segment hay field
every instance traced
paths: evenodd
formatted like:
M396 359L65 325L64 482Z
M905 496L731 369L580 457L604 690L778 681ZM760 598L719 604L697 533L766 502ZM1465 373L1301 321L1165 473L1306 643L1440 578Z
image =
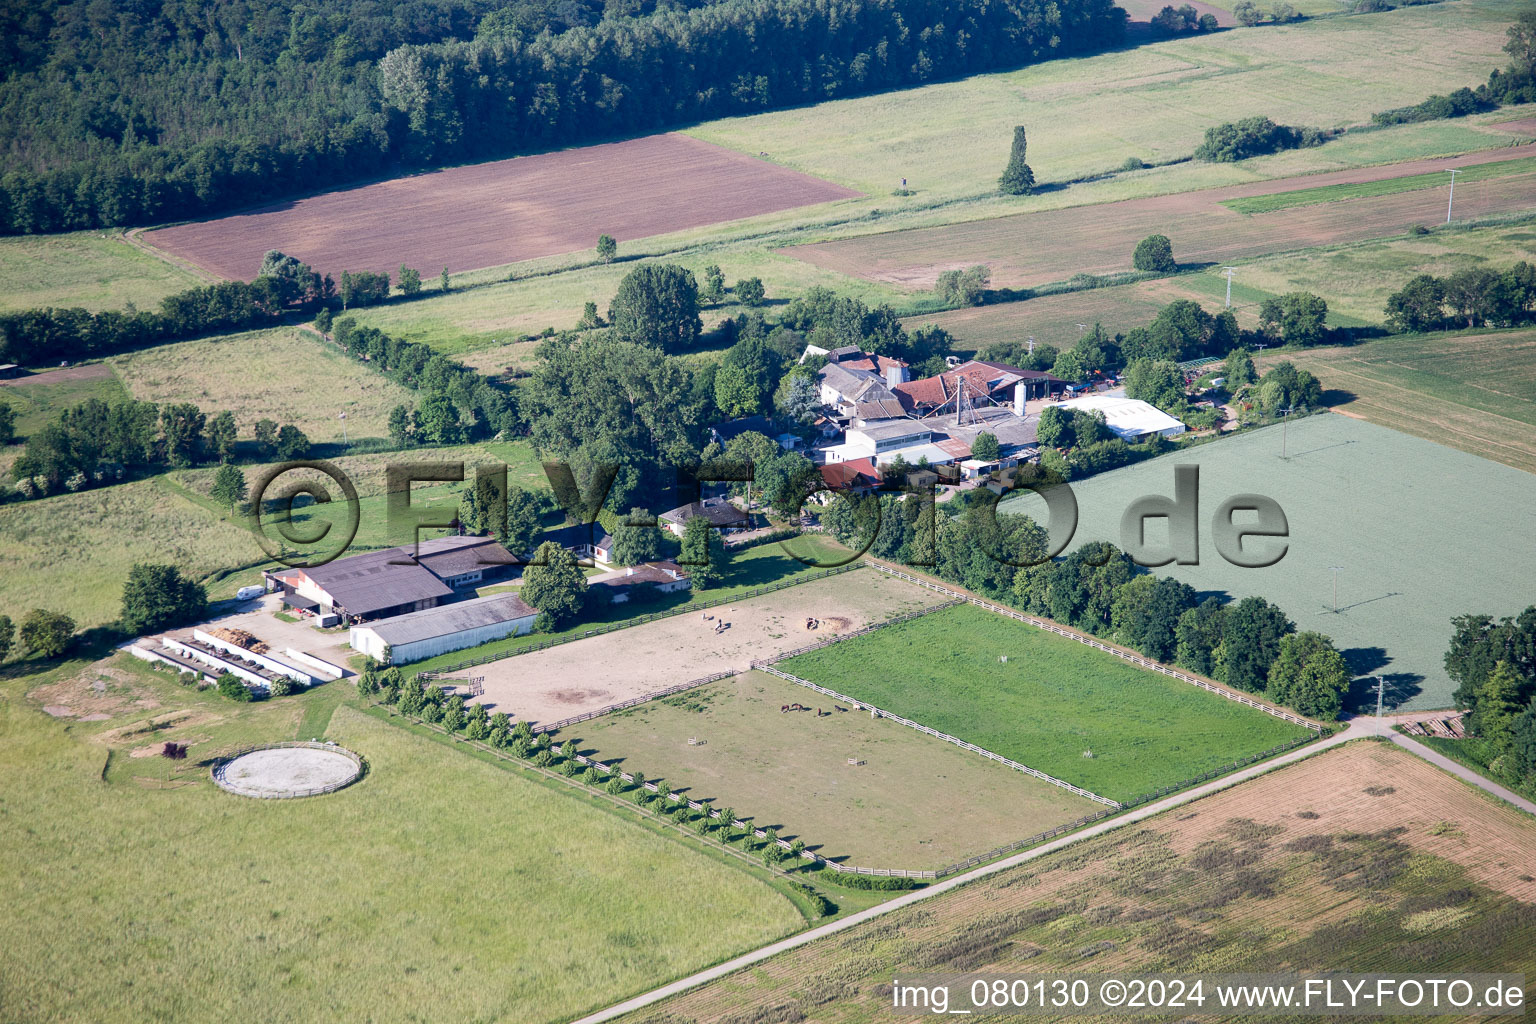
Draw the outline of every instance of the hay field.
M403 262L430 276L441 266L464 271L590 248L604 232L622 241L855 197L856 191L683 135L665 134L447 169L324 194L227 217L145 232L144 241L219 275L242 280L254 275L266 250L277 248L335 276L343 270L394 271Z
M1307 350L1261 360L1266 367L1284 357L1318 375L1328 389L1326 398L1335 410L1536 474L1536 329L1483 333L1474 332L1384 339L1352 347Z
M1250 115L1266 115L1281 123L1333 127L1367 122L1371 113L1483 81L1492 67L1504 65L1504 29L1519 7L1503 0L1479 0L1176 39L1102 55L1051 61L1017 71L703 124L690 134L753 154L887 198L881 206L902 207L888 196L904 176L918 193L911 205L991 195L1006 160L1013 126L1022 123L1030 132L1029 162L1041 182L1061 183L1112 170L1132 155L1154 164L1189 156L1209 126ZM1178 191L1340 166L1350 155L1330 145L1236 165L1183 165L1169 173L1137 172L1158 180L1156 191ZM1363 161L1377 162L1466 149L1444 148L1447 136L1419 149L1430 136L1405 132L1394 140L1412 149ZM1013 208L1034 209L1044 196L1011 201ZM1361 143L1379 146L1385 132Z
M338 352L313 335L295 328L277 328L159 346L112 358L110 362L134 398L161 403L185 401L199 406L210 418L225 409L234 412L241 437L250 437L256 421L265 418L300 427L313 442L341 442L343 432L339 414L346 412L346 436L353 441L388 437L387 420L390 409L398 404L414 405L414 393Z
M1381 323L1387 297L1414 276L1423 272L1444 276L1473 266L1506 267L1530 257L1536 226L1528 220L1504 226L1436 228L1426 235L1407 234L1341 245L1305 249L1233 262L1232 308L1244 328L1257 329L1259 304L1269 298L1298 290L1312 291L1328 301L1330 326L1346 327ZM1176 299L1195 300L1214 313L1224 306L1227 282L1220 265L1190 273L1110 287L1061 293L904 318L909 328L935 323L953 334L962 347L979 349L995 342L1012 342L1030 336L1063 349L1075 343L1083 332L1077 325L1101 322L1112 334L1147 324L1164 305Z
M1511 615L1532 604L1530 580L1536 577L1536 547L1515 540L1530 536L1530 510L1536 506L1536 476L1375 424L1336 414L1323 414L1234 436L1072 483L1080 511L1074 545L1094 539L1120 543L1120 518L1130 502L1144 495L1173 493L1173 466L1186 464L1200 467L1200 565L1156 568L1204 592L1262 596L1280 606L1302 628L1330 635L1358 675L1356 699L1365 701L1369 675L1386 679L1388 704L1412 710L1448 707L1454 686L1442 667L1453 616L1469 612ZM1222 500L1243 492L1267 495L1279 503L1288 518L1290 535L1286 555L1271 568L1245 569L1232 566L1215 551L1207 524ZM1006 500L999 507L1045 518L1043 501L1030 495ZM1332 610L1332 570L1339 565L1338 612ZM1146 527L1150 541L1167 535L1155 519Z
M513 279L428 295L410 302L347 311L347 315L364 324L429 345L445 354L474 353L466 362L480 369L501 371L509 365L532 365L535 343L520 340L548 329L575 330L585 302L593 301L604 318L622 278L642 262L666 262L687 267L702 284L705 266L719 265L730 290L742 278L761 277L767 296L764 312L817 285L876 304L901 301L901 291L888 285L828 270L745 243L694 246L659 257L582 267L555 273L514 274ZM723 302L700 311L707 329L728 316L741 316L743 308L728 289Z
M0 607L15 620L34 606L70 614L83 629L117 619L124 580L135 562L170 563L197 579L231 568L266 561L251 534L151 479L0 506ZM231 596L236 584L221 580L209 588L211 597Z
M130 302L142 309L155 308L164 297L205 283L201 278L149 253L129 242L121 231L89 231L40 236L17 236L0 239L0 311L48 307L82 307L92 311L120 309Z
M1529 1000L1536 958L1536 822L1397 748L1374 742L1337 748L1165 814L1063 850L803 947L619 1019L622 1024L723 1024L727 1021L815 1019L819 1024L863 1024L890 1004L890 980L924 974L1087 972L1114 975L1190 972L1345 971L1445 976L1436 972L1486 970L1526 974Z
M1130 270L1134 245L1151 233L1167 234L1180 263L1226 262L1284 251L1398 234L1415 224L1435 223L1444 218L1445 193L1429 188L1244 215L1220 205L1225 201L1305 183L1318 186L1416 175L1451 168L1522 159L1522 149L1507 149L1448 159L1421 160L1392 165L1133 200L1090 207L1046 211L936 228L923 228L794 247L788 252L824 267L912 289L929 289L941 271L978 263L990 266L994 288L1032 287L1064 280L1079 272L1106 274ZM1465 219L1536 211L1536 171L1472 181L1457 190L1457 216Z
M751 874L571 796L360 713L330 685L290 699L241 706L107 663L113 689L132 688L160 704L152 713L169 727L133 732L147 712L137 705L100 724L53 722L8 682L0 711L0 808L19 826L0 830L0 899L8 911L0 925L0 1001L16 1020L421 1019L559 1021L799 929L803 918L783 895ZM272 801L242 799L215 789L197 758L244 743L318 734L364 754L371 768L366 779L331 797ZM133 756L170 738L192 741L194 754L177 769L157 756ZM59 955L36 956L37 928L46 920Z
M574 737L581 753L665 780L677 791L754 818L760 827L775 825L784 839L800 838L823 857L858 866L930 869L987 851L1101 809L1091 801L890 721L851 711L837 712L829 698L766 674L753 672L647 703L562 730L556 741ZM797 703L823 709L826 716L809 711L780 712L783 705Z
M1181 682L1141 669L1081 644L969 605L948 609L784 661L783 670L972 743L1110 799L1125 801L1306 735L1300 727Z

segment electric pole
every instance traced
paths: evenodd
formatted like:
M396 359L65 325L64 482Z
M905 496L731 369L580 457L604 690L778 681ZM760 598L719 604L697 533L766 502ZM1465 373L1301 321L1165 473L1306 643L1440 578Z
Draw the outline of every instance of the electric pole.
M1337 597L1338 572L1344 568L1341 566L1332 566L1328 567L1333 571L1333 606L1332 610L1336 614L1338 610Z
M1449 172L1451 176L1450 189L1448 200L1446 224L1451 222L1452 207L1454 198L1454 187L1455 177L1459 169L1453 168Z
M1235 273L1235 268L1231 267L1225 267L1224 272L1226 279L1226 299L1225 304L1226 308L1230 308L1231 304L1231 290L1233 274Z
M1282 416L1282 458L1286 458L1286 444L1288 421L1288 415L1296 410L1295 406L1289 406L1279 410Z

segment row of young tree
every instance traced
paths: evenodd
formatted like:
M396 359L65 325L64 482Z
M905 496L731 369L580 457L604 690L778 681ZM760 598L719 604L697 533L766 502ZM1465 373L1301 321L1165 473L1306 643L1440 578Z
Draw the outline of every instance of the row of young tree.
M211 418L192 403L158 404L131 399L110 402L94 398L61 411L56 418L31 434L11 469L17 495L29 499L65 490L78 491L169 468L187 468L215 461L228 464L235 456L238 439L234 414L226 410ZM302 459L310 451L311 441L298 427L264 418L254 423L253 438L258 455L267 459Z
M1469 710L1467 720L1469 753L1495 777L1530 792L1536 792L1536 605L1514 616L1497 619L1485 614L1467 614L1452 619L1453 633L1444 661L1448 675L1459 685L1452 698L1456 707Z
M691 828L697 835L728 843L740 839L744 849L757 851L771 868L787 860L800 861L806 845L801 840L782 847L776 828L767 828L762 836L732 808L689 808L688 801L676 798L668 781L648 779L644 772L629 766L630 780L580 760L574 739L555 745L549 732L534 733L527 719L514 721L506 712L490 713L484 704L468 704L462 696L448 694L439 686L416 677L406 678L400 669L368 665L358 679L358 691L396 709L402 714L440 727L446 731L504 751L538 768L556 772L613 796L627 796L642 807L657 809L678 825Z
M71 14L76 43L51 49L49 31L30 37L44 53L35 70L9 76L0 88L0 140L12 169L0 181L0 231L43 232L181 219L383 173L399 165L424 166L512 154L643 132L684 122L857 94L1038 61L1119 44L1127 15L1107 0L1006 0L786 0L672 4L640 17L621 16L646 4L612 4L616 16L585 25L580 2L542 5L571 15L562 33L539 33L531 21L472 0L414 0L419 14L379 30L374 40L397 43L381 56L342 19L308 5L282 13L219 2L194 29L165 14L134 11L121 18ZM291 17L291 40L253 43ZM121 38L120 50L102 47L107 38ZM378 23L371 5L360 20Z
M1430 274L1417 275L1389 297L1384 310L1388 327L1395 331L1414 332L1476 327L1486 325L1507 327L1536 322L1536 265L1521 260L1505 271L1484 267L1471 267L1442 277Z
M822 516L822 524L840 542L878 557L909 564L989 598L1128 646L1155 660L1174 663L1321 720L1333 720L1340 712L1352 678L1347 663L1325 635L1299 631L1282 611L1258 596L1230 602L1211 596L1202 601L1188 584L1146 572L1115 546L1101 541L1084 544L1065 557L1047 560L1047 533L1027 515L998 512L991 492L977 491L955 514L918 494L888 494L838 500Z

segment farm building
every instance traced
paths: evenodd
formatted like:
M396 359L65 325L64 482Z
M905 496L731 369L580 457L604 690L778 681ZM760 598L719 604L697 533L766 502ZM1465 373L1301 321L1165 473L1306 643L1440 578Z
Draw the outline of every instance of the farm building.
M1025 401L1060 393L1068 383L1044 372L1021 369L1003 364L971 360L936 376L896 384L893 388L906 411L926 415L959 409L971 404L1014 403L1016 416L1023 417Z
M553 542L570 551L580 559L590 559L595 563L606 565L612 562L614 538L603 530L598 522L584 524L572 523L544 532L535 543Z
M1107 426L1118 436L1128 442L1136 442L1157 433L1168 438L1183 433L1187 429L1182 422L1144 401L1102 394L1096 394L1062 401L1058 407L1102 413Z
M670 593L690 589L691 583L685 570L675 562L664 560L616 569L611 572L588 577L588 587L601 588L597 593L605 595L610 603L617 604L628 602L639 587L648 587L659 593Z
M749 527L751 523L750 515L734 506L725 495L684 505L661 514L658 518L662 525L677 537L682 537L688 521L701 516L707 519L712 527L728 532Z
M350 646L382 663L402 664L532 631L537 611L514 594L498 594L422 610L351 627Z
M284 593L283 603L292 608L319 614L333 613L342 616L346 622L384 618L427 609L454 599L458 589L505 575L518 561L492 537L444 537L421 541L416 547L408 545L341 559L320 566L275 571L264 574L270 584Z

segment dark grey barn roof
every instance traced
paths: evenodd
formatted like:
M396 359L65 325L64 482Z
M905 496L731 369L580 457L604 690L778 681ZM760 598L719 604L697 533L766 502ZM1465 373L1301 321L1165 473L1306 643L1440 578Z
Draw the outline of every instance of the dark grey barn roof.
M472 563L476 555L470 549L491 543L496 550L484 552L486 559L510 558L506 551L487 537L444 537L424 540L415 548L409 545L357 555L305 570L306 574L350 615L364 617L379 611L423 600L451 597L455 592L441 580L434 569L456 563L459 558ZM443 574L458 575L460 570Z

